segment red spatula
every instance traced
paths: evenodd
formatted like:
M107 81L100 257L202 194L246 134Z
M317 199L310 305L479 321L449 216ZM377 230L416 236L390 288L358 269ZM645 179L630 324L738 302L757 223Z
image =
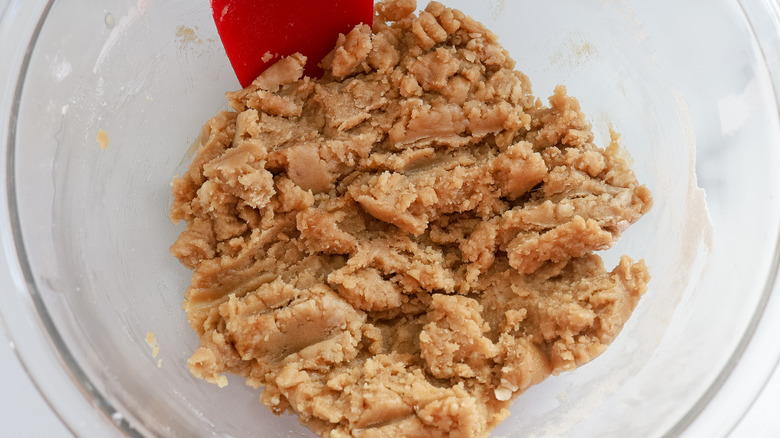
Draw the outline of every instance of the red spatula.
M241 85L246 88L263 70L281 58L299 52L307 57L305 75L318 77L323 73L317 65L334 46L340 33L346 34L355 26L361 23L371 24L373 17L373 0L210 0L213 16L221 40Z

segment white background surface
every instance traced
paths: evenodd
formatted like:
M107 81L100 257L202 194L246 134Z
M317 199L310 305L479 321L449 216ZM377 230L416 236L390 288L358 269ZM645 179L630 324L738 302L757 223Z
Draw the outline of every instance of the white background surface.
M0 400L0 435L10 437L37 437L64 438L72 436L42 398L17 359L4 333L0 337ZM729 437L734 438L767 438L780 437L780 373L776 369L771 380L749 412Z
M21 366L3 332L0 329L0 437L70 437L71 435L62 423L45 402ZM749 412L731 434L730 438L769 438L780 437L780 372L775 370L774 375ZM0 0L0 9L6 5L6 0Z

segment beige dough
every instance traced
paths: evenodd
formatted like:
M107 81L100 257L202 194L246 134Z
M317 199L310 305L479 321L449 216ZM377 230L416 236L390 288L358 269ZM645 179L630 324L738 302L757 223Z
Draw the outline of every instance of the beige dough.
M100 129L96 135L96 141L99 145L101 149L102 150L106 150L108 147L109 143L109 139L107 134L105 130Z
M323 63L325 75L321 80L302 77L305 58L297 54L279 61L245 89L227 94L233 110L219 113L202 128L203 144L187 173L174 180L171 218L188 222L170 252L194 272L183 308L201 343L188 363L194 376L225 385L225 372L243 376L250 386L263 387L261 401L276 414L290 411L322 437L482 437L508 416L511 400L548 376L576 368L602 353L623 327L650 279L644 264L625 257L608 272L594 251L606 249L651 207L651 195L622 160L614 143L604 150L593 145L593 135L577 101L558 86L547 107L531 94L529 79L517 70L493 33L460 12L432 2L416 17L414 0L379 2L373 29L362 24L343 37Z

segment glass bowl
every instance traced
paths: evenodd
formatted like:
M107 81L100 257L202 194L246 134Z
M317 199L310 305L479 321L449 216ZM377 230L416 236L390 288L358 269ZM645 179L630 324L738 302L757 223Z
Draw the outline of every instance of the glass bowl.
M0 240L2 249L0 309L7 330L28 373L71 431L80 436L313 436L290 415L277 419L258 402L259 393L234 377L224 390L191 377L185 362L198 343L180 306L191 273L167 253L181 228L168 222L171 178L185 170L195 151L200 125L226 105L223 92L239 88L217 36L206 1L106 1L99 3L64 0L41 3L11 0L0 15L3 148L0 164L5 173L0 194ZM534 85L535 94L545 98L560 83L580 100L601 146L607 145L610 127L618 131L639 178L655 193L652 211L626 233L619 244L604 255L606 265L613 265L621 253L645 259L654 278L630 321L608 351L578 371L551 378L523 393L513 405L511 417L495 430L494 436L673 436L685 431L718 393L750 343L760 318L780 318L779 309L766 307L776 275L780 221L780 125L777 88L780 71L780 9L775 1L765 0L560 0L553 2L452 0L443 3L459 8L492 28ZM780 344L765 339L760 347L768 364L739 384L746 396L697 429L709 437L725 434L745 412L780 356ZM101 129L108 133L109 145L104 151L95 137ZM154 332L160 355L146 342L147 332Z

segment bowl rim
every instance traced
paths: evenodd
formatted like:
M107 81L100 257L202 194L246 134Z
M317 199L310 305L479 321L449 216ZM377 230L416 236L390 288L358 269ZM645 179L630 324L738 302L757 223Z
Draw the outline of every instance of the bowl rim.
M146 436L103 396L84 371L61 337L36 285L29 262L21 232L21 223L18 212L15 185L15 144L17 116L31 58L41 31L56 0L48 0L44 3L10 0L0 14L0 35L9 38L0 51L10 62L0 75L0 82L4 87L0 119L8 128L4 154L0 154L0 167L5 168L5 178L0 179L0 242L4 251L0 256L0 279L5 279L4 284L13 283L15 300L0 301L0 320L14 352L39 393L70 432L77 436L107 436L118 431L129 438ZM26 338L20 333L35 333L37 345L18 341ZM5 54L15 46L24 48L22 53ZM26 312L33 318L18 318ZM33 30L25 36L25 29Z
M118 432L131 437L142 437L151 435L140 421L134 420L114 406L90 379L63 340L39 291L28 259L21 227L15 183L16 122L30 61L41 31L56 0L47 0L45 4L10 0L0 14L0 37L8 37L0 48L0 58L9 60L5 68L0 69L0 82L3 92L0 122L8 128L4 154L0 153L0 169L5 169L5 177L0 179L0 285L9 285L14 293L0 294L0 321L18 359L40 393L65 426L76 436L96 434L100 436ZM777 281L780 264L780 240L775 245L772 263L759 303L740 341L723 369L691 408L662 436L679 436L698 420L734 373L763 321L769 318L767 303L780 300ZM765 65L772 78L775 102L780 102L780 37L766 33L767 22L762 26L755 25L759 21L767 21L776 31L780 30L780 5L777 0L737 0L754 38L761 49ZM753 377L753 390L747 405L739 411L735 427L755 401L774 370L780 366L780 344L768 371ZM36 346L19 342L22 333L35 335Z

